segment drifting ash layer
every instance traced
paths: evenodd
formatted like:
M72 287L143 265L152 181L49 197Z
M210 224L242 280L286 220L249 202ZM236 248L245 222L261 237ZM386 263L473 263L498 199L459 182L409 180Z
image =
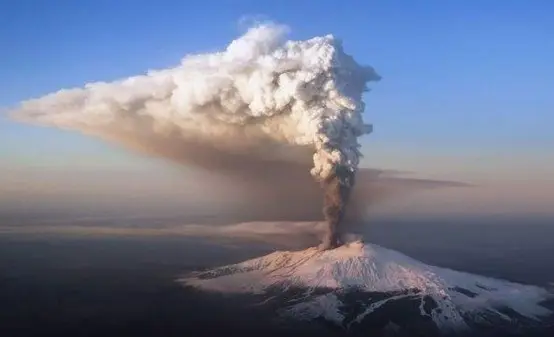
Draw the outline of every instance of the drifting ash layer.
M243 36L235 40L222 52L194 55L184 58L179 66L108 83L102 82L86 84L84 88L64 90L36 99L25 101L12 113L16 120L78 131L110 140L130 148L186 164L209 169L230 177L246 176L262 163L266 165L287 162L287 155L293 152L290 148L312 147L313 161L311 173L326 191L324 212L330 226L329 239L323 246L334 246L336 227L340 223L359 163L360 155L358 137L371 132L371 126L364 123L362 116L365 107L361 97L369 82L380 79L372 68L359 65L352 57L344 53L341 42L330 35L302 41L285 41L286 27L268 24L252 28Z
M260 295L266 299L285 298L275 310L283 316L303 320L311 320L322 318L346 329L363 329L368 327L367 322L390 323L400 326L418 321L420 325L404 327L413 331L434 330L442 333L471 331L478 328L508 327L510 334L520 328L541 327L545 318L552 317L552 312L541 304L553 295L542 288L505 281L428 265L397 252L376 245L354 242L335 249L322 252L315 248L294 252L281 251L240 263L193 274L179 281L186 285L209 291L227 293Z

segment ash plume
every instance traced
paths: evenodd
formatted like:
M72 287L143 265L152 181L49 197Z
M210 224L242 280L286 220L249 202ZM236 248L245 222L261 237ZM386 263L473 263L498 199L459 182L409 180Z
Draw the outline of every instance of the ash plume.
M114 142L128 148L184 164L205 168L232 179L248 179L249 174L259 175L259 171L286 170L291 166L304 166L308 148L312 158L310 174L324 189L324 215L328 225L328 234L321 248L331 248L338 245L338 228L344 216L361 155L358 137L371 132L371 126L364 123L362 94L367 90L367 83L381 79L371 67L361 66L349 55L344 52L341 41L330 35L299 41L286 41L287 26L264 24L252 28L221 52L186 56L178 66L111 82L88 83L82 88L64 89L40 98L25 101L13 111L13 117L20 121L78 131Z
M348 168L343 166L337 165L334 172L330 175L321 183L325 194L324 201L323 211L328 228L326 234L320 247L323 250L334 248L340 245L339 226L343 220L351 191L354 185L354 173Z

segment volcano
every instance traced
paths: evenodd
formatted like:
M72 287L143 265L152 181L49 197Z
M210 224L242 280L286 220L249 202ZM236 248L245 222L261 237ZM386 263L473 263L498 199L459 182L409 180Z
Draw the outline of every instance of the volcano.
M546 331L552 323L553 312L549 304L554 296L546 289L429 265L398 252L377 245L355 241L332 250L322 251L314 247L301 251L279 251L240 263L190 274L178 280L183 284L203 291L230 294L248 294L258 299L260 304L270 307L279 319L309 322L323 322L345 332L381 332L387 335L405 335L412 330L427 336L488 332L496 334L520 332L527 335L532 331Z

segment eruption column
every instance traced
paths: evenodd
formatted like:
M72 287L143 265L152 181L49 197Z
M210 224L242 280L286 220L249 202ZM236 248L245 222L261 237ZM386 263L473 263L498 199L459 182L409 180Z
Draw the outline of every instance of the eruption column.
M284 37L289 28L280 25L264 24L252 28L221 52L186 56L177 67L147 72L147 74L110 82L89 83L82 88L64 89L40 98L25 101L13 111L13 117L20 121L74 130L180 163L212 170L232 178L249 176L249 170L259 174L260 164L277 166L290 164L290 158L285 155L292 148L304 149L310 147L314 149L312 175L323 187L325 196L324 215L330 229L322 248L330 248L338 245L338 227L343 216L354 181L360 157L358 138L370 132L370 126L363 123L364 104L361 98L367 84L380 78L371 67L361 66L349 55L344 53L341 41L329 35L302 41L286 41Z
M319 249L325 250L335 248L341 245L339 227L345 213L350 193L354 183L355 174L345 167L340 165L335 168L335 172L328 177L321 183L324 191L324 207L323 211L327 225L327 232Z

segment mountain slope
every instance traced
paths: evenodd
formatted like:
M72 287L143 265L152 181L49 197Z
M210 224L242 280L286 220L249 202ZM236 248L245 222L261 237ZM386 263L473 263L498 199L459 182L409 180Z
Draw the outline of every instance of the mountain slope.
M528 325L539 324L553 313L540 303L552 297L542 288L505 281L428 265L395 251L375 245L355 242L335 249L321 252L314 248L296 252L277 252L240 263L193 274L181 279L184 284L205 290L227 293L242 293L265 296L267 301L281 299L278 310L281 315L304 320L322 318L345 328L351 328L375 317L392 317L392 310L409 312L422 322L431 322L441 331L463 330L477 326L501 324L515 328L520 324ZM394 308L382 314L387 307Z

